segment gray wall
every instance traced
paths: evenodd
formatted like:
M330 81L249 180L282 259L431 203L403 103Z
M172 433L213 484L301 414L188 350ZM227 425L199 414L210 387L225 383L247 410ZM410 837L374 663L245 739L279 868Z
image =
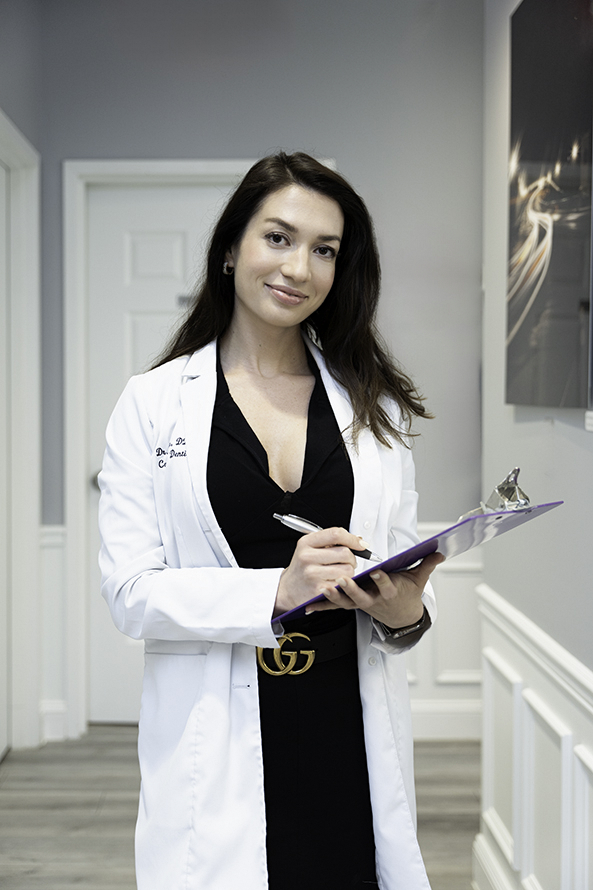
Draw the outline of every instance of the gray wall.
M376 222L385 272L381 326L398 356L417 381L438 419L421 425L423 437L416 446L422 520L449 520L478 503L480 474L479 369L481 209L482 4L474 0L329 0L321 5L315 0L216 0L44 0L39 5L42 30L42 151L44 167L44 340L44 519L53 524L63 519L62 297L60 165L65 158L224 158L260 156L276 148L299 149L336 158L339 168L365 197Z
M0 107L33 145L40 149L40 110L41 106L40 81L41 68L40 63L40 21L38 0L0 0Z
M509 128L508 104L509 86L509 17L516 5L515 0L486 0L485 108L484 245L484 491L515 465L522 467L521 480L533 503L564 499L566 505L484 548L486 582L592 669L591 629L593 625L593 588L589 563L593 517L593 434L584 431L584 411L563 409L518 408L504 405L504 362L507 231L507 171Z

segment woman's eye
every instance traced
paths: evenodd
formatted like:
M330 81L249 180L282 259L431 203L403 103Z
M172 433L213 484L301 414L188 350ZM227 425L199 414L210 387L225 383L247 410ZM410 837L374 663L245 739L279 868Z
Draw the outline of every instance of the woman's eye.
M274 232L267 235L267 239L274 245L280 245L286 242L286 237L283 233Z
M337 252L332 248L326 245L322 245L317 249L321 256L327 258L333 259L337 256Z

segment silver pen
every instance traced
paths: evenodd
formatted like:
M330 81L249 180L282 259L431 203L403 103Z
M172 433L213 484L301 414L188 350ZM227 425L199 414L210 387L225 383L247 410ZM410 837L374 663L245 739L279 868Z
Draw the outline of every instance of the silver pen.
M312 532L321 530L322 527L314 523L293 514L278 514L276 513L272 516L286 526L302 534L307 534ZM356 550L349 548L355 556L372 561L381 562L381 558L368 549L360 550Z

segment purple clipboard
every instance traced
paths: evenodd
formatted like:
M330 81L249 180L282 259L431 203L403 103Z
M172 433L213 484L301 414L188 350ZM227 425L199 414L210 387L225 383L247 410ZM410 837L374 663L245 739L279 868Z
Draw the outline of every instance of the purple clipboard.
M445 530L378 564L374 564L362 572L354 576L354 580L363 588L371 585L370 574L378 569L391 573L405 570L432 553L438 551L448 559L467 551L527 522L562 504L563 500L545 504L530 506L520 510L480 514L463 519ZM292 620L304 616L306 606L313 602L322 600L324 596L318 596L295 608L276 617L274 621Z

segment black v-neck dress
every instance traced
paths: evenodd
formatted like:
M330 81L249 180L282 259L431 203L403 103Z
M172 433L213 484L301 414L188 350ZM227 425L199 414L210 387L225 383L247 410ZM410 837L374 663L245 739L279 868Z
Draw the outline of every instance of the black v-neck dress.
M355 648L347 655L315 665L304 675L271 676L258 669L267 829L267 853L270 890L362 890L376 886L374 841ZM231 396L218 360L218 381L207 468L207 488L216 517L239 565L248 568L285 567L290 563L299 535L272 518L274 513L295 513L324 527L337 526L349 527L354 491L352 468L316 364L309 359L316 380L309 406L306 450L301 486L294 492L284 492L269 476L267 454ZM285 630L305 633L312 638L350 624L354 635L355 612L335 609L293 621Z

